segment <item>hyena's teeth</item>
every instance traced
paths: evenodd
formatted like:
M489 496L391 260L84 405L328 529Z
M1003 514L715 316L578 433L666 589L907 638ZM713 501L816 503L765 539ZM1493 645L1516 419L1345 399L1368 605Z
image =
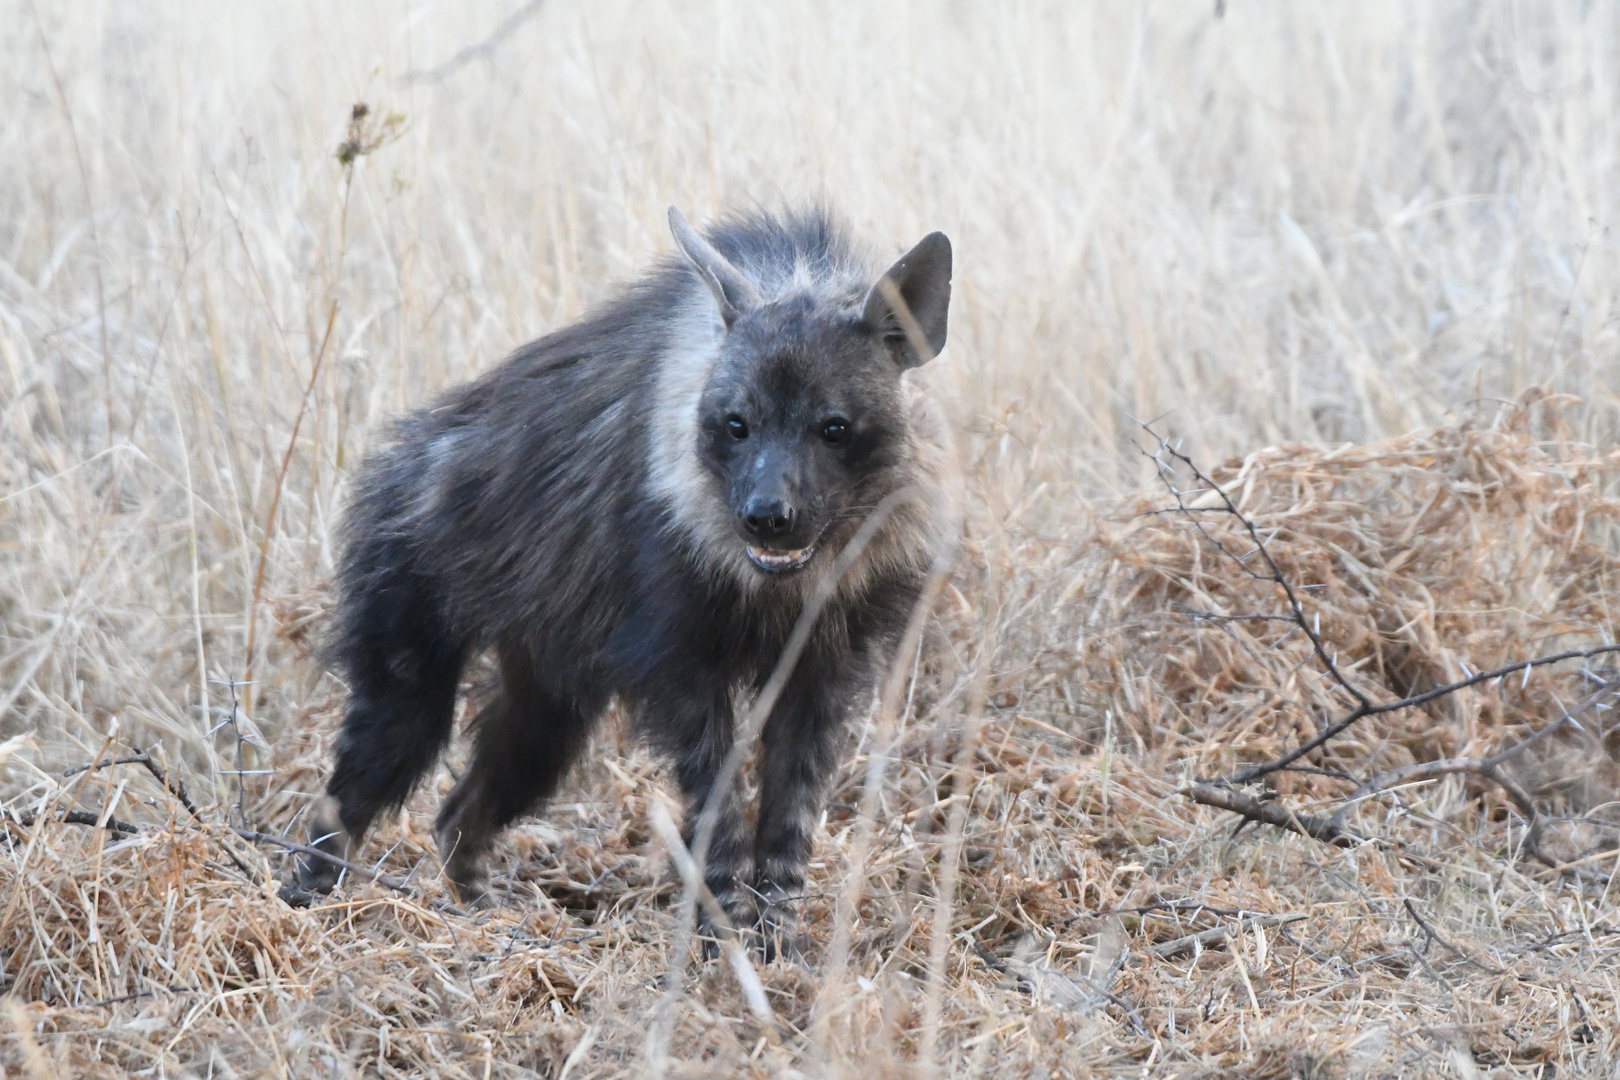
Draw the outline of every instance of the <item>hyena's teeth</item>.
M777 550L748 546L747 550L751 560L760 568L769 571L780 571L800 568L807 563L814 552L813 546L799 549Z

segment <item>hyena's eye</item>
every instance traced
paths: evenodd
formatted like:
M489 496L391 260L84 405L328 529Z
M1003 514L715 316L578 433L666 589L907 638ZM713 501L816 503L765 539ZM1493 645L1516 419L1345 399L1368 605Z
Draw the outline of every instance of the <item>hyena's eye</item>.
M747 439L749 432L748 424L739 416L732 413L724 421L727 432L734 441L741 441Z
M849 434L849 422L841 417L834 417L825 421L821 428L821 439L830 444L838 444L843 442Z

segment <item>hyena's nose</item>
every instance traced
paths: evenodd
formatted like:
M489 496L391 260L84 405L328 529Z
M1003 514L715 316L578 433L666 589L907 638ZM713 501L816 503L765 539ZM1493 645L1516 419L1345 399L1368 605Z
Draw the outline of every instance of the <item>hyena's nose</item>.
M793 524L793 510L778 499L755 496L748 500L743 513L743 524L751 535L762 538L769 538L779 536L790 531Z

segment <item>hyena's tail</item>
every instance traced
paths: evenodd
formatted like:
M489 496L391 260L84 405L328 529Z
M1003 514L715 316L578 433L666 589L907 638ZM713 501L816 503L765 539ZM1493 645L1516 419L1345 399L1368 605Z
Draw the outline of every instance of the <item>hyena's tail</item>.
M349 680L350 698L338 741L334 770L312 824L311 842L332 854L345 857L352 842L358 842L380 811L400 805L437 759L451 735L456 692L466 654L465 642L457 638L431 579L409 568L402 539L363 537L348 554L340 576L343 593L336 619L336 637L325 647L329 659ZM338 878L337 866L309 857L299 868L303 887L326 892Z

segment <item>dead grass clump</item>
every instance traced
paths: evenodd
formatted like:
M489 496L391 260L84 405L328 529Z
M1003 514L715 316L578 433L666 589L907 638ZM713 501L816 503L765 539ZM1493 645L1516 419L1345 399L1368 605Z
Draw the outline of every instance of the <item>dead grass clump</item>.
M1615 543L1620 456L1574 441L1560 419L1565 400L1534 395L1491 416L1366 446L1266 448L1209 473L1259 531L1274 561L1299 591L1305 614L1347 678L1376 702L1392 701L1523 659L1615 641L1610 602L1620 570ZM1146 743L1196 749L1192 768L1206 776L1274 758L1350 710L1348 697L1324 672L1240 521L1222 512L1215 492L1194 490L1183 473L1174 478L1190 511L1180 514L1163 492L1130 499L1107 525L1073 552L1076 571L1058 611L1072 640L1072 669L1060 670L1095 741L1109 711ZM1526 673L1415 708L1365 719L1310 760L1318 770L1371 774L1416 761L1490 753L1557 719L1593 690L1595 674L1578 666ZM1614 725L1601 723L1544 742L1516 766L1527 783L1578 811L1609 801L1619 789ZM1291 773L1272 778L1279 791L1324 794L1339 788L1331 776Z

